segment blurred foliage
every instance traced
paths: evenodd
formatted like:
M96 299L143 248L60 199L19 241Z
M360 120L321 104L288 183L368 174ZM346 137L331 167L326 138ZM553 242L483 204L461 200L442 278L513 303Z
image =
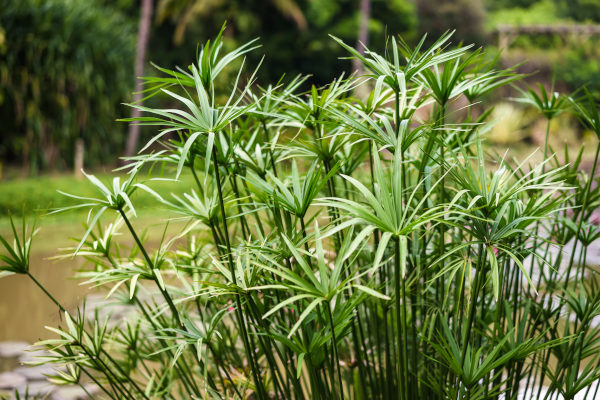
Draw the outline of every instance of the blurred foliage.
M577 21L582 22L600 22L600 1L596 0L554 0L558 5L560 12Z
M540 73L535 79L542 79L548 82L553 81L559 86L574 91L585 85L596 98L600 98L600 52L598 48L600 41L597 37L579 36L562 36L558 34L541 34L539 35L520 35L511 42L511 51L522 51L526 54L524 59ZM596 0L486 0L486 6L489 12L486 21L486 30L491 31L500 25L566 25L596 23L600 22L600 1Z
M33 172L51 169L71 169L73 162L75 140L80 137L84 138L86 167L104 163L123 151L126 126L114 120L128 115L130 111L119 104L129 100L134 80L134 53L140 6L140 0L0 0L0 119L0 161L6 164L21 164ZM258 73L258 84L277 82L283 75L312 74L307 83L320 85L349 70L351 65L340 47L326 35L332 34L353 45L356 41L360 18L360 0L266 0L255 2L236 0L155 0L148 56L148 75L156 74L149 63L169 68L186 67L194 61L198 43L215 36L224 21L228 21L224 41L225 50L231 50L239 44L258 37L263 48L248 55L247 64L253 69L264 59ZM371 13L369 21L369 47L375 52L385 53L387 35L399 35L411 45L424 33L433 39L449 29L457 29L453 42L484 44L496 42L491 32L500 24L557 24L600 21L600 0L371 0ZM536 78L575 89L586 83L595 96L600 96L600 55L595 47L599 41L565 43L559 36L523 35L513 41L513 47L524 50L540 74ZM228 92L235 77L225 71L219 91ZM533 57L543 51L547 57Z
M539 0L485 0L485 5L487 9L493 11L501 9L514 8L518 7L522 8L526 8L531 6L534 4L539 2Z
M454 38L467 43L472 43L481 44L485 43L485 37L483 27L485 16L485 10L482 0L440 0L436 1L426 0L417 0L418 15L419 21L419 30L423 33L427 33L430 39L436 38L440 36L447 30L456 30Z
M80 137L84 139L87 165L111 160L122 150L123 128L113 122L124 110L119 104L129 97L133 81L133 60L135 45L135 26L120 15L86 0L0 0L0 111L1 159L14 162L20 161L34 172L41 169L72 167L75 142Z
M489 14L486 23L487 29L492 29L499 25L547 25L563 23L573 23L567 14L559 12L559 7L554 0L516 1L510 1L506 0L501 3L507 3L508 7L501 7L494 1L490 1L490 5L492 5L494 12Z
M495 26L499 24L545 24L583 22L593 23L600 21L600 1L596 0L485 0L485 8L492 13L487 21L487 26Z
M585 86L596 98L600 99L600 39L592 39L573 46L569 46L563 54L561 61L556 63L555 70L556 77L568 84L570 88L575 89Z
M492 126L484 137L493 145L500 146L499 150L504 150L503 146L509 145L512 150L521 146L535 146L539 148L544 145L547 120L539 117L539 110L531 106L522 107L515 101L510 102L503 101L496 104L488 120ZM549 145L556 151L563 148L565 144L575 147L582 144L577 118L567 112L559 114L552 119L549 130Z
M337 59L346 55L336 43L328 38L329 33L352 43L356 42L359 23L359 0L268 0L257 2L222 0L157 0L156 19L159 27L167 23L173 27L171 38L173 45L179 45L178 53L182 49L193 49L182 54L193 54L198 42L207 37L214 37L224 20L228 22L224 44L232 48L237 44L259 37L263 48L248 57L249 65L257 65L263 54L267 55L259 71L259 82L276 82L285 74L293 76L299 73L312 75L311 82L319 84L327 82L350 66L350 61ZM372 0L369 24L370 42L374 51L384 50L386 33L399 34L409 40L415 38L417 21L413 4L408 0ZM151 40L151 59L153 43L159 39L155 36ZM162 57L159 64L166 65Z
M499 102L494 108L490 118L493 126L487 136L488 139L494 144L510 144L521 141L525 137L527 132L523 129L522 129L526 122L524 121L525 115L523 108L516 107L514 104L506 102Z

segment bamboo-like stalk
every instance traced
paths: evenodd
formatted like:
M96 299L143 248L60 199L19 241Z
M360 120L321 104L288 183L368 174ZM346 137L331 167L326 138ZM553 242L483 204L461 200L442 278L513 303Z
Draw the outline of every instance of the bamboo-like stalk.
M258 366L253 355L253 350L250 346L245 320L242 314L242 306L239 294L237 292L235 296L237 321L241 331L242 338L248 359L249 359L255 384L257 388L260 399L265 399L266 397ZM212 157L218 191L219 201L225 240L227 249L227 257L233 282L237 284L236 274L232 254L227 221L225 210L219 170L219 166L217 160L217 148L215 144L212 150Z

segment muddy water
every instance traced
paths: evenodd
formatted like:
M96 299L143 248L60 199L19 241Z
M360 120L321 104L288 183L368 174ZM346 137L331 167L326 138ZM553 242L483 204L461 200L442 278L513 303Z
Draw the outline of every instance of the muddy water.
M81 285L81 281L73 278L76 271L82 267L84 260L80 257L55 260L49 259L61 253L59 249L76 245L71 237L81 237L84 231L80 221L86 220L84 215L81 220L75 219L65 221L60 220L45 224L42 220L41 229L34 239L31 254L31 272L62 305L69 310L75 310L83 301L86 294L99 293L94 289ZM56 307L36 285L27 276L13 275L0 279L0 341L24 341L32 343L40 339L54 336L44 326L54 326L61 321L61 316ZM164 216L152 217L145 216L131 221L139 234L146 229L150 250L158 244L164 228ZM167 234L167 238L181 231L183 224L171 222ZM0 221L0 232L4 237L11 238L8 221ZM121 245L129 246L133 243L122 228L122 235L119 241ZM0 249L3 255L5 249Z
M32 342L48 335L44 325L56 325L59 321L60 316L57 308L35 284L26 276L10 276L0 280L0 341L14 340ZM37 254L33 260L32 273L60 303L68 309L72 309L82 302L84 294L90 291L72 280L72 272L80 261L76 260L61 261L59 264L45 259L53 254Z
M34 342L43 337L48 337L49 333L43 326L58 324L60 316L57 308L35 284L27 276L19 275L13 275L0 279L0 341L14 340L30 342ZM61 304L69 309L73 309L82 301L84 296L89 290L72 279L74 271L81 266L81 259L72 259L50 260L49 258L58 255L58 248L70 246L75 242L70 241L69 237L78 234L81 229L79 224L73 225L56 224L46 227L44 225L34 240L31 253L30 266L31 272ZM6 229L2 229L0 233L11 237Z

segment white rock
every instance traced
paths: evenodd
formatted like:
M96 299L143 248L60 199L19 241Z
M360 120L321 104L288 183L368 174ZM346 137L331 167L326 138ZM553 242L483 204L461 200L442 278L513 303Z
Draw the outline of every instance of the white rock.
M47 382L37 381L35 382L29 382L21 386L17 389L18 393L23 397L27 392L29 396L45 396L52 393L56 388Z
M46 375L55 374L55 367L48 365L41 365L37 366L29 366L19 367L13 371L24 376L31 381L42 380L46 380Z
M31 347L31 348L22 354L19 358L19 362L22 364L38 361L36 357L40 357L49 355L50 353L43 349Z
M14 372L5 372L0 374L0 390L4 390L13 389L25 384L27 380L25 376L21 374Z
M79 386L74 385L72 386L63 386L56 389L53 393L51 399L54 400L83 400L88 398L88 396L84 390ZM97 393L99 389L97 386L89 384L90 385L84 385L87 391L91 394Z
M27 349L31 347L27 342L10 341L5 342L0 342L0 358L11 358L18 357L24 354Z

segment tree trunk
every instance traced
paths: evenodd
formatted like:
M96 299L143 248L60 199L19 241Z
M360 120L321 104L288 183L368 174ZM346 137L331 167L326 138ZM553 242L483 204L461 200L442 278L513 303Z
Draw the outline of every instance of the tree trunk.
M150 32L153 4L153 0L142 0L141 4L140 21L138 33L138 38L136 51L135 72L136 77L133 102L141 105L141 101L144 96L140 93L143 89L143 81L139 78L144 75L146 60L146 56ZM140 126L135 123L130 123L125 152L125 156L133 156L136 152L139 139L140 130ZM134 108L132 111L131 117L135 119L141 117L141 111Z
M81 178L83 175L82 171L84 166L84 142L82 138L78 138L75 144L74 167L74 173L77 178Z
M368 27L370 16L371 4L370 0L360 0L360 11L359 32L357 40L356 47L357 51L362 55L364 55L364 49L363 45L368 47L369 34ZM363 67L362 62L358 59L353 59L353 69L359 73L359 74L363 72Z

